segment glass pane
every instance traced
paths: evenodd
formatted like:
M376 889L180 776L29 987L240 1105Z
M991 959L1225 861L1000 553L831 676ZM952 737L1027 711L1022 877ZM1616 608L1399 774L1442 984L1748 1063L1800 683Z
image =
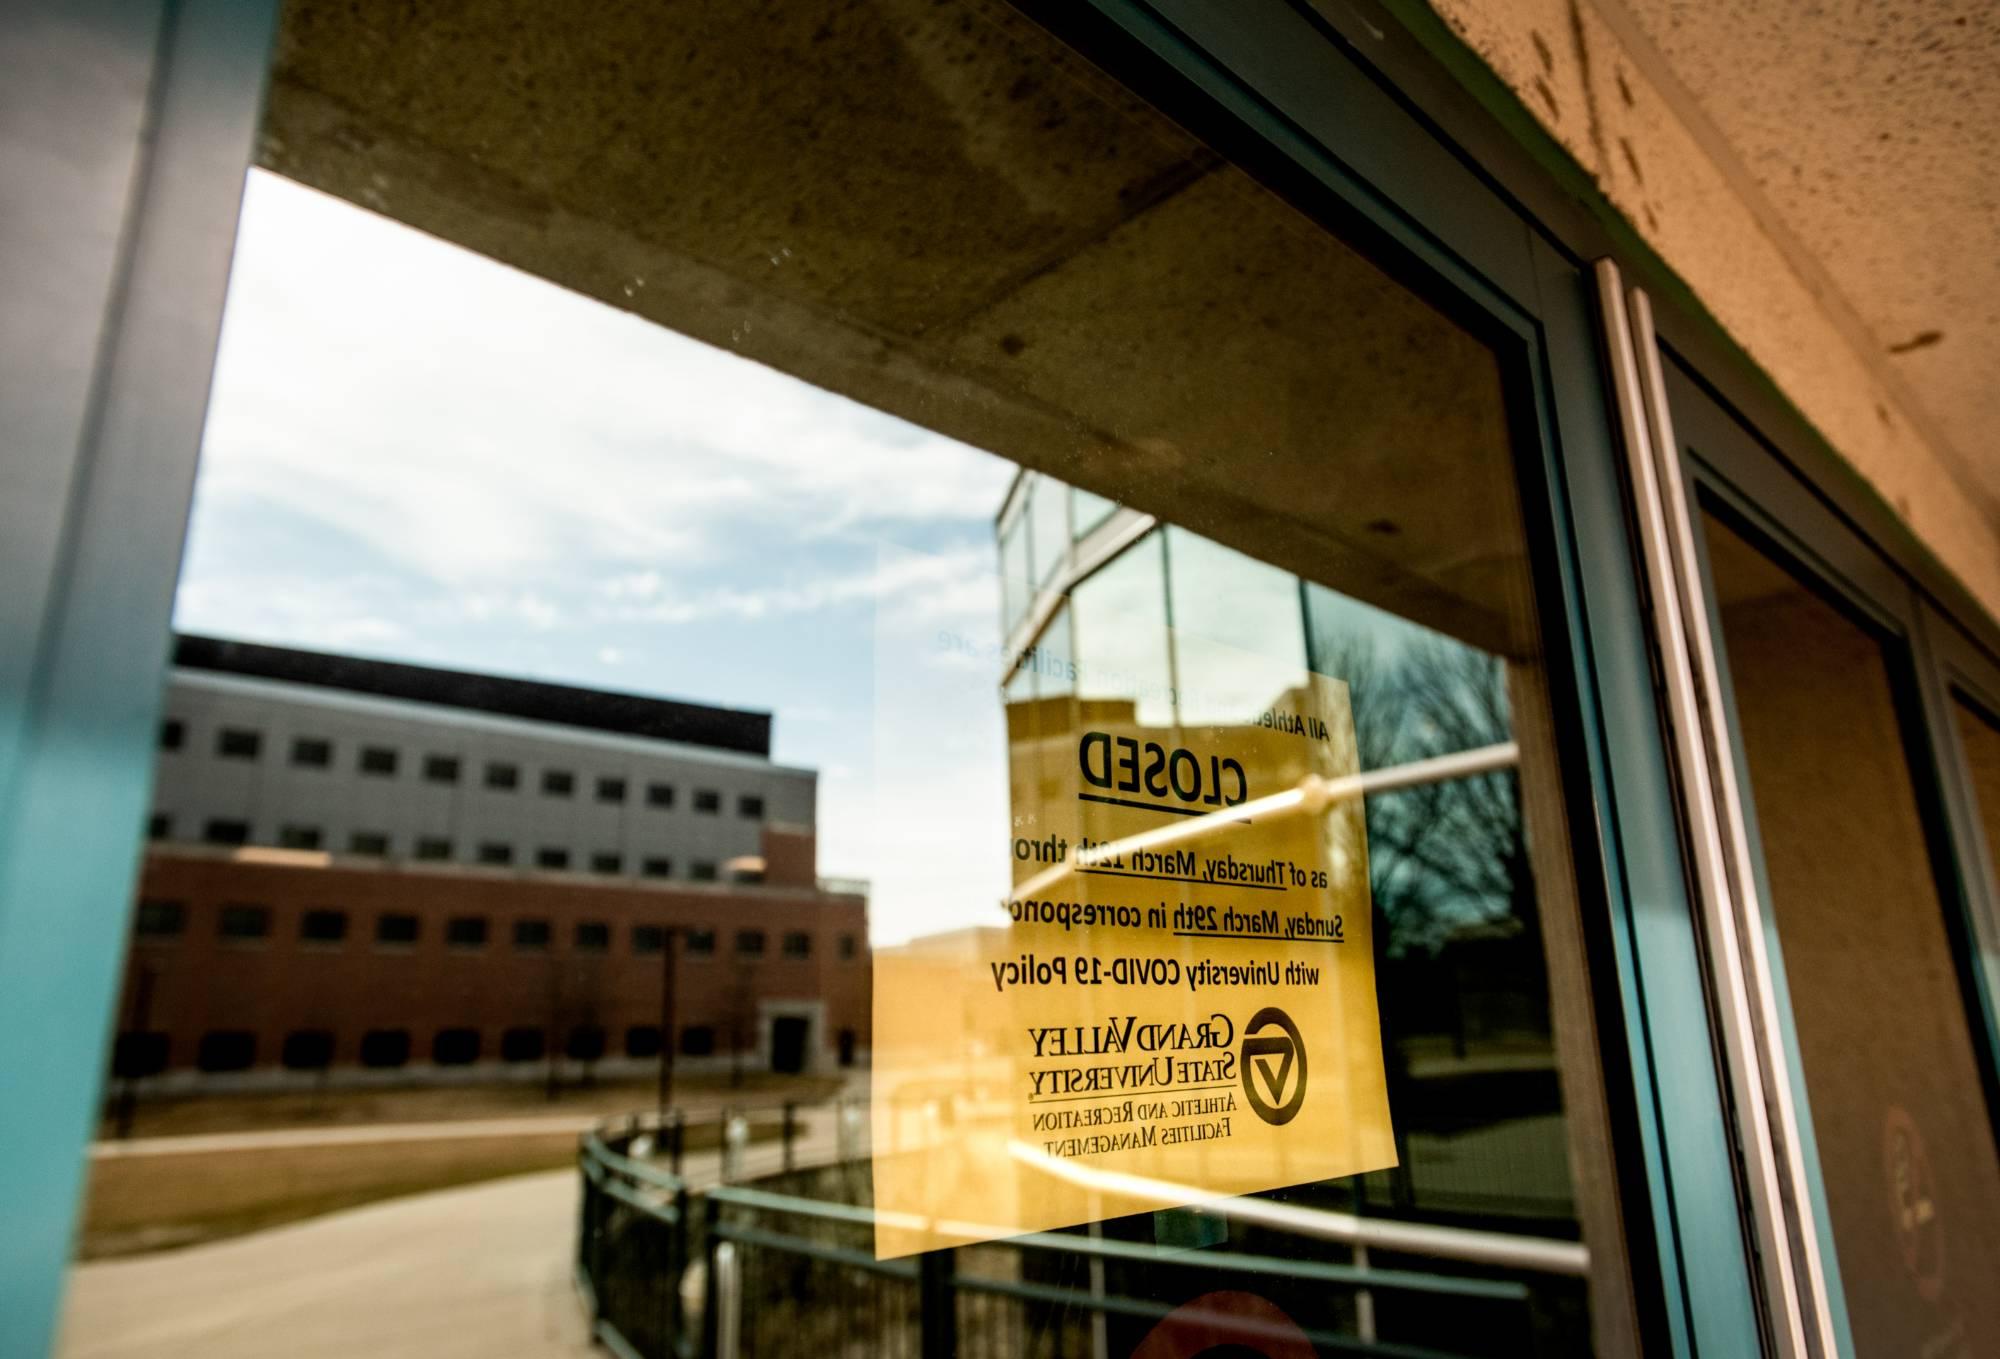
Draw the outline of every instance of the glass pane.
M1857 1354L1987 1354L2000 1344L2000 1298L1989 1283L2000 1263L2000 1166L1903 736L1891 666L1880 642L1711 514L1705 526L1770 899Z
M1971 776L1977 807L1996 878L2000 881L2000 726L1981 707L1954 693L1954 707L1957 731Z
M258 169L247 193L185 570L143 896L180 908L131 946L111 1133L286 1131L197 1156L101 1157L67 1333L83 1351L134 1349L167 1332L208 1353L371 1353L415 1333L502 1355L588 1334L568 1302L579 1270L621 1353L704 1353L703 1273L742 1323L741 1353L898 1353L927 1333L962 1354L1154 1353L1188 1338L1475 1355L1582 1352L1623 1268L1615 1205L1577 1195L1570 1155L1606 1158L1604 1131L1569 1112L1598 1080L1591 1033L1555 1032L1550 994L1586 983L1541 922L1576 911L1501 363L1482 341L1004 4L688 4L663 21L618 7L384 8L296 0L286 8ZM1060 561L1114 501L1154 525L1077 580ZM245 907L269 928L224 940L220 913ZM170 1245L140 1276L97 1259ZM306 927L306 912L345 912L340 937ZM1393 793L1368 780L1438 760ZM476 1126L395 1142L416 1121Z
M1303 684L1307 668L1298 577L1175 527L1163 535L1169 565L1169 594L1174 627L1174 679L1178 692L1178 718L1184 724L1224 726L1255 721L1278 696Z
M1172 726L1175 721L1175 687L1170 652L1163 540L1156 535L1132 547L1078 585L1071 600L1077 673L1076 692L1085 717L1124 712L1146 726Z
M1034 574L1029 559L1031 531L1029 517L1025 512L1015 515L1001 533L999 542L1003 628L1009 630L1018 625L1025 613L1033 593Z
M1037 586L1046 585L1058 568L1067 561L1070 538L1066 488L1059 483L1039 480L1034 483L1030 511L1033 520L1034 582Z
M1107 519L1117 507L1116 502L1081 488L1075 488L1072 492L1072 513L1074 535L1079 542Z

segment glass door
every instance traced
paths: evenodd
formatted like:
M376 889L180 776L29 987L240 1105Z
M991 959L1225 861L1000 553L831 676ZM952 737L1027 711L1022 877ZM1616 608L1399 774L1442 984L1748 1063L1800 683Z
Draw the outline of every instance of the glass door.
M1697 500L1697 534L1755 867L1783 1046L1790 1063L1820 1240L1828 1246L1830 1299L1841 1346L1855 1355L1979 1355L2000 1344L2000 1308L1987 1281L2000 1263L2000 1164L1988 1096L1990 1059L1961 916L1960 878L1931 752L1941 735L1925 725L1914 633L1915 595L1748 437L1716 403L1669 362L1668 389ZM1968 706L1965 750L1973 777L1992 729Z
M1660 1149L1614 1141L1597 1018L1636 1005L1594 909L1610 904L1569 603L1579 592L1553 454L1545 325L1406 232L1262 105L1178 85L1172 114L1000 2L457 10L294 1L284 8L257 166L249 178L188 546L104 1136L65 1328L77 1354L145 1353L163 1334L203 1355L371 1352L424 1333L490 1351L742 1355L1575 1354L1636 1349L1642 1307L1670 1338L1713 1325L1629 1270L1624 1224L1654 1234ZM1697 1093L1682 1124L1715 1125L1706 1034L1695 1024L1668 1054ZM1684 1264L1731 1292L1739 1247L1729 1222Z

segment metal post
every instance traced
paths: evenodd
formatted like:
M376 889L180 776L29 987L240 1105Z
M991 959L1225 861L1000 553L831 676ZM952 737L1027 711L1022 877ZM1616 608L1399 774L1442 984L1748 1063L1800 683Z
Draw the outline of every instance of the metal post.
M1109 1359L1109 1324L1103 1301L1107 1294L1104 1256L1094 1251L1088 1258L1091 1306L1090 1318L1092 1359ZM1089 1225L1088 1236L1094 1242L1103 1241L1102 1222L1094 1219ZM1098 1213L1098 1206L1093 1195L1092 1214Z
M788 1099L782 1106L782 1170L788 1174L794 1170L795 1164L794 1149L795 1117L796 1104Z
M680 1185L674 1191L670 1200L674 1215L669 1234L669 1267L664 1273L664 1279L656 1282L663 1284L666 1295L668 1322L663 1330L662 1338L671 1356L687 1355L687 1338L685 1334L685 1310L681 1284L688 1264L689 1213L692 1207L685 1185Z
M591 1172L591 1155L586 1134L579 1147L579 1170L581 1174L582 1192L579 1206L578 1253L579 1268L587 1281L592 1332L603 1311L601 1259L599 1244L598 1218L600 1209L599 1185Z
M669 1129L670 1143L670 1170L677 1179L682 1175L685 1136L685 1114L677 1109L671 1113Z
M660 1028L660 1049L657 1104L660 1117L664 1121L673 1107L672 1090L676 1016L676 932L673 926L663 926ZM675 1170L679 1169L677 1160Z
M716 1359L737 1359L740 1351L741 1314L741 1281L737 1248L734 1242L723 1241L715 1250L713 1258L717 1280Z
M1365 1286L1357 1290L1355 1299L1357 1338L1366 1343L1372 1344L1378 1339L1374 1295L1372 1289ZM1353 1248L1353 1263L1357 1271L1365 1274L1370 1268L1368 1247L1358 1241Z
M957 1322L953 1281L955 1251L947 1248L924 1253L918 1258L919 1272L920 1351L923 1359L955 1359L957 1352Z
M132 1045L136 1050L149 1028L156 975L151 965L141 964L135 979L132 1030L135 1036ZM138 1076L127 1072L123 1076L116 1112L116 1136L122 1140L130 1137L136 1114Z
M702 1335L700 1353L704 1359L716 1359L720 1332L719 1310L722 1287L718 1265L718 1253L722 1243L719 1233L721 1203L712 1197L704 1197L704 1251L705 1255L704 1302L702 1317Z
M750 1128L748 1116L732 1107L726 1107L721 1113L720 1142L720 1177L723 1184L733 1183L742 1177L748 1148Z

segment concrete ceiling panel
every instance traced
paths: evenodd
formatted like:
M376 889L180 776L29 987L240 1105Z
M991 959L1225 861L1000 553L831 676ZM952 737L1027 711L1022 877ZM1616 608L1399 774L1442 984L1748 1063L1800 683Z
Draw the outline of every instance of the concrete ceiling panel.
M524 1L414 5L301 0L288 7L263 152L269 167L577 291L1172 520L1495 651L1526 656L1535 644L1497 363L1467 334L1003 6L956 0L634 3L575 10Z

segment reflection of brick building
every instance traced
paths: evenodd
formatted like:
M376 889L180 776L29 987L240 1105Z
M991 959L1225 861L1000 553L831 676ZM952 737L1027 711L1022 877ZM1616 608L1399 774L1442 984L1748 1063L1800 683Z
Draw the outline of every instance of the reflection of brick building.
M823 1069L866 1055L869 1019L865 897L815 880L814 775L768 761L769 716L299 652L184 640L170 692L155 794L154 846L145 866L119 1022L118 1069L169 1085L519 1077L651 1069L658 1059L667 968L664 931L673 930L674 1047L687 1066Z

